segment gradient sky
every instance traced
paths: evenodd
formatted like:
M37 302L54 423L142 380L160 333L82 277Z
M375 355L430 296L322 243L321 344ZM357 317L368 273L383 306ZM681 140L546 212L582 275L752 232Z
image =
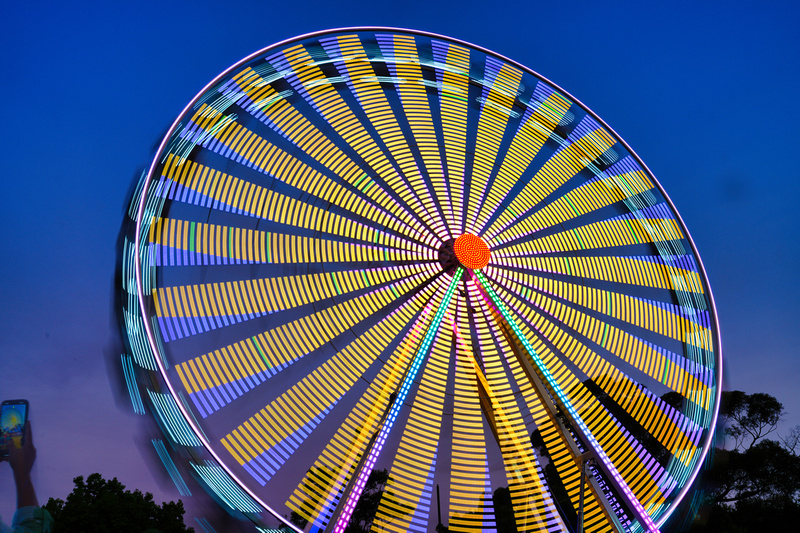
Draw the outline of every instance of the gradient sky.
M519 61L565 89L604 119L642 157L672 199L694 239L709 276L721 322L727 389L772 393L788 411L782 430L800 423L800 325L800 210L793 204L800 195L800 171L796 156L800 142L800 31L800 11L795 2L696 2L679 2L651 7L632 2L453 2L422 1L194 2L50 2L36 7L15 1L4 8L0 47L2 118L0 184L0 398L29 398L39 458L33 472L40 498L67 497L74 476L98 472L167 500L180 497L147 446L148 422L133 414L117 386L115 323L113 297L117 238L128 193L162 135L189 100L219 72L258 49L299 34L333 27L376 25L421 29L469 41ZM9 468L0 465L0 513L9 520L14 508L14 493ZM199 530L191 512L186 522Z

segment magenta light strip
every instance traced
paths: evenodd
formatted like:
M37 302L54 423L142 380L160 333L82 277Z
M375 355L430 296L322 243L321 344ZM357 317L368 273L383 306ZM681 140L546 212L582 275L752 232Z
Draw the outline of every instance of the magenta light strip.
M375 464L384 444L415 379L417 372L426 358L430 346L437 332L456 287L465 269L459 267L455 273L440 305L417 351L384 424L381 428L365 462L360 471L343 509L334 528L332 533L343 533L349 522L355 507L362 493L367 480Z

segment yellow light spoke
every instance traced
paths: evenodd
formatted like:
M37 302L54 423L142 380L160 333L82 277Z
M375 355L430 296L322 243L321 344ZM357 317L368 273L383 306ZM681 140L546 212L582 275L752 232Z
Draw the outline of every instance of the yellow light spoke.
M628 198L627 192L619 188L615 182L622 178L628 183L636 184L636 191L648 191L654 186L642 171L637 171L623 174L616 180L611 178L590 180L581 186L566 192L562 195L527 216L516 221L493 239L496 247L500 248L502 243L532 235L543 229L553 227Z
M447 167L447 174L453 183L451 202L457 229L463 229L465 224L463 200L465 196L467 128L467 121L469 106L469 79L467 73L470 67L470 53L467 48L434 40L432 44L434 52L440 54L441 58L448 68L442 72L442 97L440 101L441 124Z
M562 256L504 257L500 252L493 256L493 262L500 267L523 267L531 271L609 282L624 285L633 285L659 289L675 290L676 288L693 287L703 288L698 273L683 269L668 266L644 256L636 257L612 256L588 257Z
M395 214L404 227L408 227L418 234L424 231L417 220L393 200L379 182L370 177L370 173L361 168L331 140L330 134L326 135L315 126L285 98L279 98L280 94L270 87L261 76L251 69L247 69L240 75L234 78L256 107L264 106L261 110L267 119L280 128L283 133L302 150L320 164L324 165L331 172L356 188L384 211ZM362 214L370 214L376 207L362 208Z
M310 313L305 316L184 363L180 363L184 374L192 375L200 387L196 390L191 389L189 380L182 383L190 394L199 393L199 401L206 400L213 411L220 407L217 403L230 403L220 400L228 394L237 395L228 388L221 387L225 382L216 370L215 362L219 357L226 358L230 354L237 354L242 364L237 367L242 378L262 382L267 378L330 341L366 318L387 307L399 297L413 290L430 275L430 271L417 274L324 309Z
M414 195L403 199L438 233L443 233L446 229L433 197L419 170L416 161L409 148L409 141L417 142L414 138L407 139L399 124L370 63L363 60L366 54L357 36L340 36L336 47L328 48L329 54L339 53L344 57L343 70L347 73L363 109L379 137L384 140L386 148L393 158L405 182L405 190ZM397 171L393 169L389 172L387 182L395 191L401 179Z
M481 221L478 215L480 209L485 203L488 182L493 172L500 146L509 118L514 102L523 73L510 65L503 65L496 71L498 63L487 59L487 69L494 77L484 89L481 98L483 104L477 128L475 155L467 202L467 231L476 234L479 230Z
M420 201L413 189L406 184L363 125L343 100L331 83L318 83L327 79L325 75L313 64L313 60L304 49L298 48L287 51L285 55L287 61L297 72L299 78L305 86L309 96L319 108L323 116L342 137L371 167L378 177L403 200L406 206L420 206ZM417 220L424 220L418 211Z
M264 483L270 479L285 462L287 456L295 452L302 439L300 433L310 433L353 386L378 357L386 351L431 295L433 288L429 287L367 331L364 335L323 363L221 440L242 465L248 464ZM393 356L400 365L411 348L411 339L407 339Z
M539 291L543 294L550 294L589 310L600 313L650 332L683 342L694 344L699 348L707 350L711 349L709 329L684 316L678 306L670 306L656 301L639 298L622 293L608 291L590 287L580 284L557 280L550 277L505 270L495 270L493 274L501 277L508 288L533 299L531 288Z
M450 484L451 493L449 527L452 531L465 532L492 529L495 524L495 517L492 501L492 488L490 480L486 440L492 436L484 431L484 416L481 406L481 391L479 387L477 373L481 371L468 340L470 336L468 308L463 303L457 306L457 316L448 324L456 337L456 354L454 384L453 427Z
M512 383L514 376L506 370L508 347L498 342L492 324L484 318L473 323L475 338L480 349L483 370L475 364L475 372L482 385L482 393L488 397L487 410L492 418L491 422L502 454L518 528L524 531L547 531L555 526L564 529L562 520L553 503L551 495L545 488L546 483L542 478L543 470L533 451L525 419L532 416L520 403ZM469 301L478 302L482 298L474 284L468 284Z
M412 38L396 35L391 41L393 52L399 60L395 67L397 76L405 82L396 86L404 108L408 110L408 121L413 137L424 163L424 168L433 188L435 204L445 215L445 234L452 234L458 231L450 199L455 197L451 191L452 185L445 174L435 127L431 113L431 103L428 98L428 80L423 77L415 42ZM446 91L443 84L440 90Z
M489 217L497 211L506 199L508 193L518 182L540 150L557 123L552 115L551 108L564 108L563 100L554 95L549 95L535 112L524 118L506 153L494 182L487 192L485 201L480 203L480 210L476 217L475 233L482 233Z
M165 187L175 187L177 192L166 189L164 194L176 195L187 203L259 218L264 220L343 237L408 249L422 249L420 233L406 231L394 217L373 207L364 209L362 204L362 213L369 216L365 221L361 215L342 216L300 200L188 160L178 166L176 158L171 155L166 160L164 175L171 183ZM387 227L401 232L401 237L376 228L380 227Z
M450 339L446 329L440 328L440 333L433 342L406 422L385 489L389 497L382 498L375 517L376 522L396 531L408 531L411 520L422 520L426 518L423 509L418 506L418 501L430 501L433 497L433 479L439 448L446 389L451 362Z
M583 169L592 161L598 157L616 142L603 128L591 129L594 121L586 120L592 124L587 124L584 135L577 135L564 147L560 149L549 159L542 166L507 207L485 232L490 241L523 214L537 206L540 202L568 180Z
M651 219L641 221L634 217L623 217L616 219L606 220L560 231L554 234L528 240L498 249L497 257L506 257L520 255L530 255L546 253L615 248L653 242L654 234L648 231L645 225L659 229L660 240L682 240L684 236L674 219Z
M154 253L157 264L168 265L266 263L276 264L293 263L325 263L370 262L435 261L437 256L433 250L421 247L412 247L411 251L385 246L344 242L340 240L313 238L288 233L263 231L170 219L160 219L151 224L150 241L155 246ZM349 239L370 242L370 236L375 234L370 228L361 227L346 235ZM388 238L383 241L401 244Z
M267 278L159 288L154 293L156 316L162 319L174 319L175 329L184 333L177 338L200 333L221 327L225 324L238 322L324 300L341 295L346 297L354 292L385 285L418 274L424 270L415 265L374 269L354 270L273 278Z

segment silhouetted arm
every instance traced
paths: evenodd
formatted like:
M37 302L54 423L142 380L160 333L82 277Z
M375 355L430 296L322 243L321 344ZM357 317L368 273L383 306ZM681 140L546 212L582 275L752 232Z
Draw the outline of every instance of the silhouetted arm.
M9 455L8 460L12 470L17 492L17 509L28 506L39 506L34 487L31 478L30 473L36 457L36 450L33 444L30 421L26 425L24 443L22 447L18 449L11 441L8 446L8 451Z

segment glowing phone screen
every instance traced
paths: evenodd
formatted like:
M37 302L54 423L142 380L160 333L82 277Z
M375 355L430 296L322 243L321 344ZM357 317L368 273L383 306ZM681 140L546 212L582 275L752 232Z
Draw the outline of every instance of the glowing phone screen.
M27 417L27 411L28 407L27 403L4 403L0 412L0 445L4 456L7 452L7 446L9 441L13 441L17 447L21 446L24 427Z

